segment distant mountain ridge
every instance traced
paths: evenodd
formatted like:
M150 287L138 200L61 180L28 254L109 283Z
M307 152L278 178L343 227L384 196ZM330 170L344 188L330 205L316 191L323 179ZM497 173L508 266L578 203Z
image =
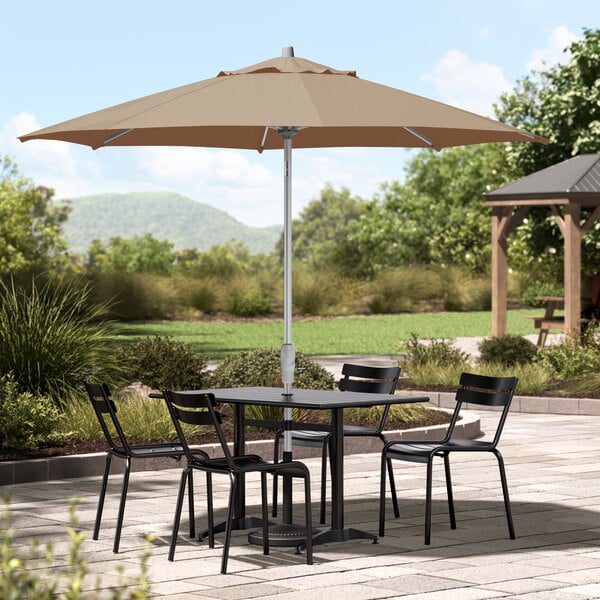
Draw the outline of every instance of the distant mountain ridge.
M69 200L72 210L67 221L62 228L72 253L85 253L93 240L97 239L107 242L113 237L130 238L150 234L157 239L170 241L177 250L196 248L203 252L214 245L220 245L233 240L243 242L251 254L272 252L280 235L282 227L274 226L261 228L244 225L224 211L176 193L168 192L136 192L132 193L106 193L74 198Z

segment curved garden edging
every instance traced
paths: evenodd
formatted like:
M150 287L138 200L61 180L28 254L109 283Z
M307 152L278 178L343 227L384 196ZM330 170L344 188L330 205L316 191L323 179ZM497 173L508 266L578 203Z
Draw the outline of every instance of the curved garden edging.
M47 481L81 477L102 476L105 463L105 452L0 462L0 486L32 482ZM386 432L386 437L391 440L417 440L440 439L445 435L447 424ZM359 454L381 452L382 442L377 438L345 437L345 454ZM152 471L178 467L178 462L169 458L149 458L132 461L132 472ZM474 438L481 434L479 418L475 414L466 412L454 431L461 437ZM248 452L270 457L273 451L273 440L268 440L247 441ZM320 448L296 447L293 455L299 459L320 455ZM215 456L220 448L219 444L208 444L201 446L210 456ZM123 471L122 461L113 461L111 472L116 474Z

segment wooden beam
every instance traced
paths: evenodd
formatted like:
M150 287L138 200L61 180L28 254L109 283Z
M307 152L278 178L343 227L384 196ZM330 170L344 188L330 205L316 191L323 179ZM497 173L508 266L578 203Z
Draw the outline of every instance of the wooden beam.
M500 337L506 334L507 328L507 232L512 212L512 207L492 207L492 214L492 296L492 336Z
M594 210L582 227L581 230L582 237L586 235L594 224L600 217L600 204Z

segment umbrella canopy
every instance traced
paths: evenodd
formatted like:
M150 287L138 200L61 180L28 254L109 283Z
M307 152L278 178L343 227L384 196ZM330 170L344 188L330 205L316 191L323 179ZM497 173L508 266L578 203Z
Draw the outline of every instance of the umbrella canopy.
M151 95L72 119L20 137L22 141L33 139L54 139L87 145L95 149L104 146L196 146L263 150L284 148L283 138L269 128L293 126L299 130L294 140L294 148L358 146L371 147L431 147L436 149L451 146L500 141L546 141L541 138L494 120L396 89L361 79L352 71L341 71L294 56L283 56L235 71L221 71L216 77Z

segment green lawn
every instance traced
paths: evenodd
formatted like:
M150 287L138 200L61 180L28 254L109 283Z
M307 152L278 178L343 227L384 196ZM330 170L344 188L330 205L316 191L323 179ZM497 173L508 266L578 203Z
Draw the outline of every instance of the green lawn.
M491 313L486 311L469 312L358 316L296 321L293 325L293 340L297 350L309 356L341 354L394 354L399 352L402 340L408 340L414 331L420 338L446 339L460 337L491 336ZM123 332L115 338L120 343L142 336L172 336L177 340L189 343L212 360L220 360L233 353L253 348L280 348L284 329L281 320L271 321L225 322L194 322L174 321L139 323L128 323L123 326ZM508 333L520 335L535 333L532 322L522 317L539 313L539 309L508 311Z

